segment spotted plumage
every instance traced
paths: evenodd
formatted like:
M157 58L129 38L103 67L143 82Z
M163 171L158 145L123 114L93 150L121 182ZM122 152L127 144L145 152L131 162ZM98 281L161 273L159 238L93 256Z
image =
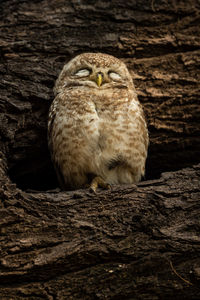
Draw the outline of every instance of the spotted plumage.
M137 183L144 174L148 143L148 132L142 108L138 100L131 76L123 62L112 56L99 53L84 53L74 58L64 66L56 82L54 90L55 98L50 108L48 124L48 139L49 147L54 165L57 173L60 184L63 189L74 189L84 187L97 177L101 179L99 182L112 185L112 184Z

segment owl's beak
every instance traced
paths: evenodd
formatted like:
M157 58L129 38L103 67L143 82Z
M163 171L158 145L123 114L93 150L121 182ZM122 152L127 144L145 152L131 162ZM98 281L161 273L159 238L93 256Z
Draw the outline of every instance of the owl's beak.
M96 82L99 88L102 84L103 80L103 75L100 73L99 72L96 76Z

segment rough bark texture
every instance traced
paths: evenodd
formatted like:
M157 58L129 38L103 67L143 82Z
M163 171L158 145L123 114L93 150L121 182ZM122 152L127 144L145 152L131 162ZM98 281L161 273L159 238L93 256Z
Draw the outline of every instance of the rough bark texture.
M194 167L175 172L164 173L159 180L141 182L138 186L115 187L110 191L102 191L96 195L82 191L51 193L23 193L12 184L5 184L0 190L2 200L0 214L1 235L0 270L0 299L120 299L200 299L200 207L199 203L200 193L200 164Z
M15 0L7 0L0 3L0 187L0 231L0 299L187 299L200 299L200 223L199 180L200 168L199 164L200 142L200 74L199 70L200 62L200 5L198 0L182 1L175 0L141 1L91 1L39 0L35 1ZM44 192L58 186L47 147L46 133L48 109L53 98L52 90L54 82L64 63L77 54L83 52L104 52L121 58L129 67L147 118L150 135L150 144L146 180L137 186L114 187L112 191L101 191L96 195L92 195L86 190L71 192ZM30 193L30 189L42 192ZM168 172L160 177L161 172Z

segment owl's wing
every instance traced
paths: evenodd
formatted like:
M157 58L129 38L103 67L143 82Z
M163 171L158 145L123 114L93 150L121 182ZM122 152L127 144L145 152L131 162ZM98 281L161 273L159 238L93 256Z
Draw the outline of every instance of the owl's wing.
M53 160L53 139L52 141L53 133L53 128L56 115L56 111L57 101L53 100L55 101L51 104L48 117L48 130L47 135L48 141L48 145L50 152L52 160Z
M118 128L116 128L116 135L120 136L115 148L115 143L113 147L116 149L119 149L117 156L115 150L114 152L115 156L110 158L107 164L108 171L116 170L118 173L120 178L120 182L123 182L128 173L132 174L135 182L138 182L144 174L144 170L145 162L147 154L148 140L148 133L144 115L141 105L135 99L130 103L127 108L125 105L125 110L121 112L120 119L118 123Z
M54 101L51 106L50 108L48 122L48 145L51 156L51 157L57 176L60 187L64 190L65 188L65 182L59 166L56 162L54 158L53 151L53 142L52 138L53 134L54 121L56 116L56 105L57 105L56 101Z

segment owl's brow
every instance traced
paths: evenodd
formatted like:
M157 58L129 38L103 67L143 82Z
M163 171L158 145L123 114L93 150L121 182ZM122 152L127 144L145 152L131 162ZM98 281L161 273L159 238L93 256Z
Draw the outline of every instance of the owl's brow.
M85 70L88 70L90 74L92 72L92 68L87 66L86 67L82 66L77 68L73 71L73 75L75 75L77 72Z
M101 67L99 66L106 67L110 67L115 64L120 63L120 61L116 59L109 56L109 59L108 57L100 56L100 57L94 54L95 55L90 55L89 57L87 56L83 56L80 60L81 63L86 63L86 62L90 64L97 66L95 67Z

